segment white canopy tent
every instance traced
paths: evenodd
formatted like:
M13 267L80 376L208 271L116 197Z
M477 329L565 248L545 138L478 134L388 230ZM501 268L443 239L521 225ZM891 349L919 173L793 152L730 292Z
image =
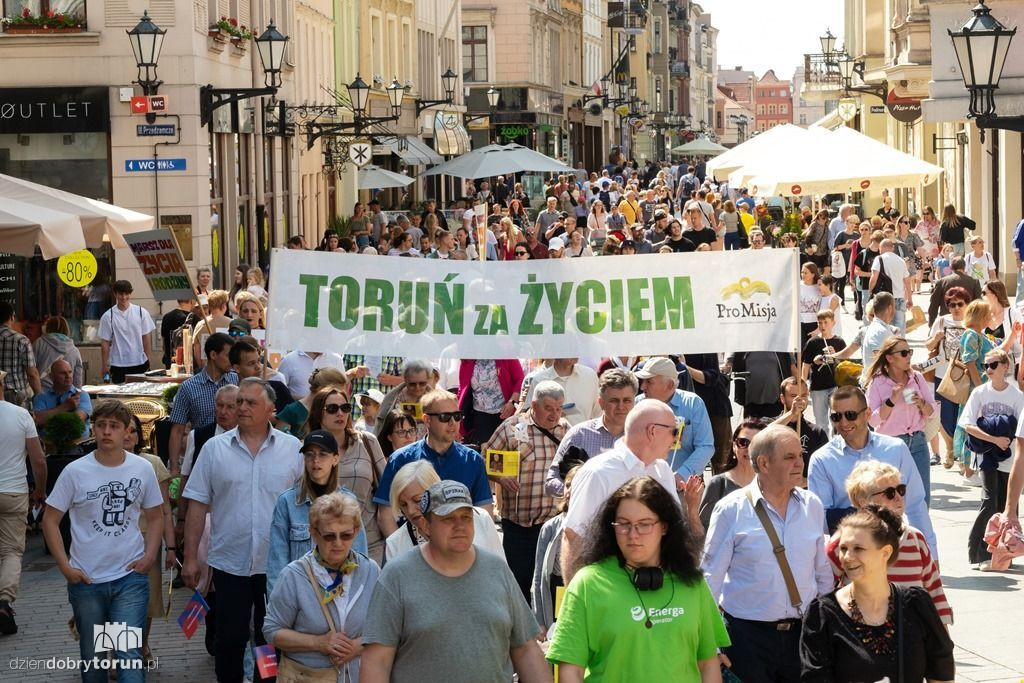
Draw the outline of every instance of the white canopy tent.
M120 235L152 229L155 221L151 216L14 177L0 174L0 251L31 257L37 245L45 260L90 247L100 247L106 237L115 248L126 248L127 244Z
M746 165L762 158L775 159L784 154L799 154L804 151L803 142L807 136L807 130L791 124L784 124L760 133L714 158L706 162L707 173L721 180L727 178L729 174ZM739 184L731 187L741 187Z
M861 192L873 187L909 187L931 184L942 174L942 168L895 149L847 127L841 127L833 131L822 128L814 128L807 131L804 140L806 147L752 160L729 175L729 182L732 187L747 187L752 195L759 196L787 195L792 196Z

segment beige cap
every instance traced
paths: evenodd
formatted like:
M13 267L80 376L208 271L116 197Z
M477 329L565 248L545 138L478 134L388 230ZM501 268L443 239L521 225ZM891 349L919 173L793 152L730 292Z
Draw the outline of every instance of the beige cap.
M666 357L655 357L647 359L642 368L635 372L636 377L643 379L649 379L656 376L666 377L674 380L678 380L678 372L675 363L670 359Z

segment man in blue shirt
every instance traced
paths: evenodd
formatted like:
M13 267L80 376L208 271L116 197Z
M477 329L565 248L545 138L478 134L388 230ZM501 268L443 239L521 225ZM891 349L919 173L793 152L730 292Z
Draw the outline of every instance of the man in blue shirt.
M694 475L701 475L714 454L714 439L710 419L703 401L694 393L677 389L678 373L675 363L667 357L655 357L647 360L643 368L635 373L637 378L643 381L644 394L636 397L637 404L646 397L661 400L671 408L678 421L682 421L682 434L677 447L670 451L667 461L676 475L677 487L681 491L687 478Z
M89 436L89 419L92 413L92 406L90 396L73 385L73 370L71 364L62 359L54 362L49 369L52 385L50 389L36 395L33 400L33 418L39 430L40 438L44 436L42 428L51 416L65 412L74 412L84 421L82 438Z
M849 204L843 204L840 208L837 216L833 218L828 227L828 249L834 249L836 237L845 230L846 221L853 209L853 206Z
M493 511L493 500L483 458L480 454L456 441L462 416L455 396L443 390L433 390L426 393L420 400L423 410L423 421L427 429L426 437L394 452L381 475L373 500L378 506L377 521L386 538L398 527L390 504L390 488L395 475L402 466L424 458L429 461L443 480L457 481L465 485L471 493L474 505L486 509L489 513Z
M812 455L808 471L808 487L821 501L825 509L830 533L834 532L839 520L854 509L846 491L846 481L855 466L862 460L873 459L893 465L900 470L902 483L906 484L905 509L910 524L922 532L930 547L933 557L938 558L936 538L929 515L923 482L908 448L901 439L870 431L868 423L870 413L864 393L856 385L837 388L831 398L831 419L836 436Z
M1024 218L1017 225L1014 230L1013 239L1013 248L1017 270L1017 282L1016 299L1020 301L1024 293L1024 274L1021 269L1022 263L1022 255L1024 255Z

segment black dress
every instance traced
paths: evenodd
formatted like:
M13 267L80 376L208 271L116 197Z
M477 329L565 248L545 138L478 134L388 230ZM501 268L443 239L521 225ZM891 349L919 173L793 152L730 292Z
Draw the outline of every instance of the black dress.
M855 623L839 604L834 592L812 601L804 618L800 644L801 683L873 683L886 677L895 682L898 678L895 629L891 630L889 654L878 655L866 647L855 629ZM903 631L903 683L921 683L927 679L953 681L955 677L953 644L927 592L919 587L893 587L902 605ZM885 630L884 626L869 627L875 636Z

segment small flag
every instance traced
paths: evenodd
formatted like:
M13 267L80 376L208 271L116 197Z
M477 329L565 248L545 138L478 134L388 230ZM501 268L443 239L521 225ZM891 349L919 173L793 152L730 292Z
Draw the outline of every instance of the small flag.
M253 648L253 654L260 677L264 679L272 678L276 676L278 667L276 652L273 646L269 645L262 645Z
M187 639L191 638L197 629L199 624L204 618L209 611L209 607L200 592L196 590L182 612L178 619L179 626L185 634Z
M599 80L595 80L592 85L591 89L594 94L598 96L602 96L603 94L601 84Z

